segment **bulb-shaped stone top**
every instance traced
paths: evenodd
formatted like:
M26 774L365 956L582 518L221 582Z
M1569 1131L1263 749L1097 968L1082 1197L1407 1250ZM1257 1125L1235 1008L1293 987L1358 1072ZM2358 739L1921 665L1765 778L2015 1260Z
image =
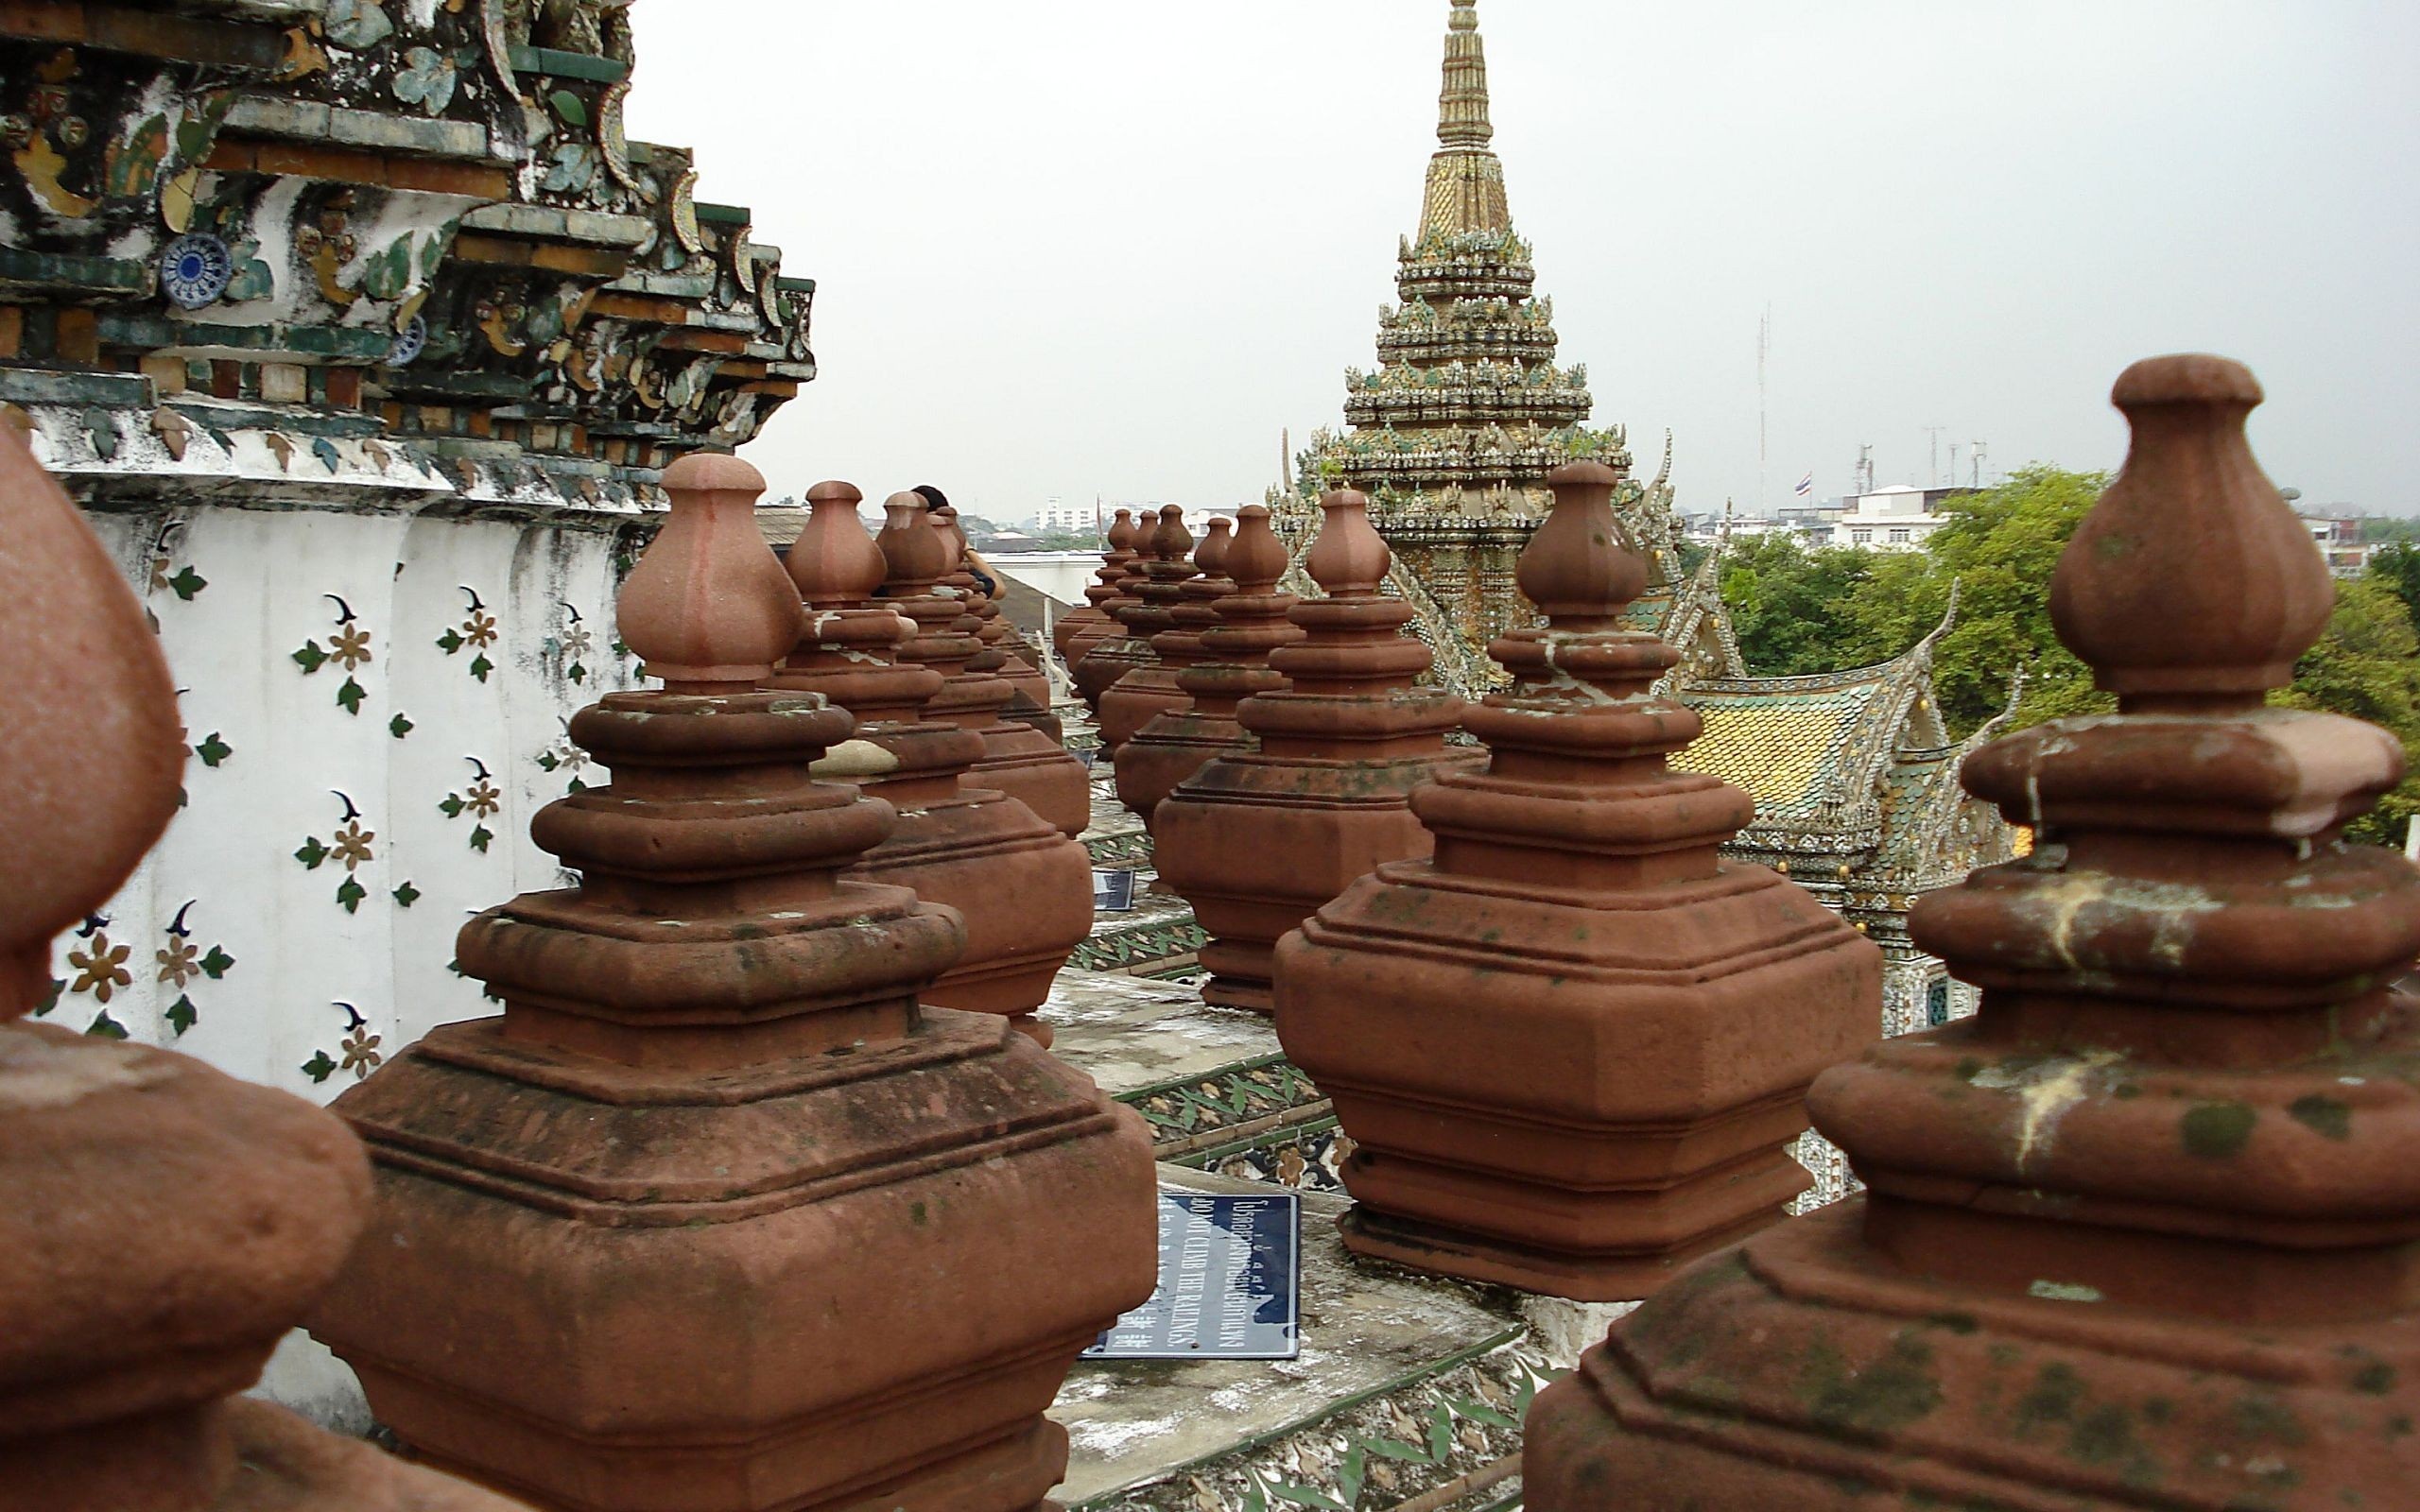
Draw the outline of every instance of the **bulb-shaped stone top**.
M1159 511L1159 521L1149 541L1151 559L1159 562L1173 563L1186 561L1193 545L1193 537L1184 524L1182 507L1168 504Z
M927 517L926 507L922 496L910 491L892 494L885 503L886 524L876 539L889 569L886 583L892 597L925 593L949 572L952 564L946 541Z
M1270 511L1264 506L1253 505L1240 509L1234 537L1222 564L1225 574L1236 582L1239 594L1264 594L1273 592L1289 563L1289 553L1272 529Z
M754 523L752 512L766 485L760 472L736 456L697 452L667 467L662 481L671 499L670 519L646 551L622 590L617 607L621 638L644 660L646 672L677 692L714 692L754 685L795 647L805 624L799 593Z
M1135 548L1136 529L1132 509L1120 507L1116 510L1106 534L1107 542L1113 556L1131 555Z
M968 548L968 539L959 522L959 513L953 505L942 505L927 508L927 515L932 526L942 535L953 568L962 559Z
M1343 490L1326 492L1320 500L1324 518L1305 564L1307 574L1330 597L1376 596L1392 564L1392 553L1367 515L1368 497L1358 490Z
M2236 361L2188 353L2147 359L2126 369L2111 396L2134 429L2125 469L2075 534L2053 578L2049 608L2061 639L2132 712L2164 706L2256 708L2266 691L2290 682L2294 661L2324 633L2333 604L2333 584L2312 540L2254 458L2244 429L2247 416L2265 397L2250 372Z
M1547 480L1555 492L1552 508L1521 555L1516 573L1517 585L1557 629L1583 630L1611 627L1623 608L1642 593L1648 581L1645 562L1629 542L1611 503L1620 475L1599 463L1581 462L1556 469Z
M10 880L0 891L0 1022L22 1017L47 994L49 941L112 895L177 813L183 754L174 683L141 607L99 541L16 432L0 426L0 643L11 648L10 671L0 686L0 873Z
M1232 548L1234 522L1224 517L1214 517L1209 523L1205 536L1193 554L1194 567L1206 578L1224 577L1227 561Z
M819 610L852 607L869 598L889 575L884 554L865 528L857 510L863 494L847 482L825 481L809 489L810 516L788 556L787 571L804 602Z

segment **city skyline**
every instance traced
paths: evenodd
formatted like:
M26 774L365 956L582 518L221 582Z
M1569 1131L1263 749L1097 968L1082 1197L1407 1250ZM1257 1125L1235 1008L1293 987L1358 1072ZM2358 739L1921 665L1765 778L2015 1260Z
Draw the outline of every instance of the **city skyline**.
M1772 510L1810 470L1817 497L1847 493L1860 445L1873 444L1876 481L1924 483L1983 438L1990 475L2036 459L2082 469L2116 465L2124 428L2098 398L2132 353L2200 347L2244 356L2286 397L2255 416L2255 438L2276 478L2313 504L2408 514L2420 500L2388 438L2420 398L2420 377L2396 359L2420 329L2420 299L2404 269L2420 260L2420 107L2391 82L2391 60L2420 44L2420 19L2340 6L2043 5L1998 16L1874 2L1806 16L1766 3L1668 9L1484 0L1499 148L1571 361L1588 365L1598 423L1626 423L1643 464L1673 428L1681 508ZM1279 436L1340 422L1345 368L1370 365L1369 317L1387 294L1433 137L1443 4L1236 5L1200 15L1049 0L1008 10L953 3L843 9L730 0L741 30L785 53L791 87L745 94L717 87L721 63L662 12L634 8L645 61L631 106L634 136L699 142L708 200L752 195L759 234L819 283L819 380L749 453L786 493L831 474L880 490L934 480L974 513L1017 516L1052 494L1238 503L1275 482ZM1758 461L1758 325L1772 309L1765 455ZM873 83L905 49L918 61L913 90Z

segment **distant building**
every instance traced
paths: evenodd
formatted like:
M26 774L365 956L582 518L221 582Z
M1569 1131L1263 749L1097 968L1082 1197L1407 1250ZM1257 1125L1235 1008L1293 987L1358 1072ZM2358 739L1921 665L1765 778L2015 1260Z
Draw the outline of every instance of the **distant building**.
M1829 546L1832 542L1832 528L1846 510L1843 500L1819 505L1788 507L1777 510L1774 518L1778 525L1795 532L1809 548Z
M2362 519L2352 517L2304 515L2303 519L2333 575L2339 577L2360 576L2366 569L2377 546L2364 541L2365 527Z
M1046 504L1031 522L1037 534L1091 531L1100 514L1098 506L1071 505L1055 496Z
M1843 499L1841 511L1829 526L1829 544L1891 552L1923 550L1932 533L1949 522L1946 517L1935 512L1935 507L1945 500L1973 492L1972 489L1921 489L1909 485L1895 485Z

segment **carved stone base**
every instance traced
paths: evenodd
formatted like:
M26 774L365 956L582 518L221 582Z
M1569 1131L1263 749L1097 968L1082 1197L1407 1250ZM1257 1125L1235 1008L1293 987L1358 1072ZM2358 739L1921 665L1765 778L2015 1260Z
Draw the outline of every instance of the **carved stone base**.
M1029 1017L1048 997L1051 980L1090 931L1092 915L1091 868L1086 851L1023 804L979 789L969 789L956 801L900 811L898 827L849 874L864 881L911 887L923 901L958 909L967 928L967 947L959 962L923 993L927 1005L1010 1016L1024 1031L1047 1047L1050 1031Z
M1654 1294L1690 1263L1772 1223L1779 1209L1778 1202L1748 1218L1670 1253L1587 1255L1530 1247L1458 1229L1419 1223L1357 1204L1338 1222L1347 1249L1366 1258L1384 1261L1423 1272L1507 1286L1546 1297L1582 1302L1621 1302ZM1354 1180L1353 1161L1346 1162L1347 1181Z
M1858 1237L1866 1204L1858 1199L1770 1231L1683 1276L1584 1358L1578 1374L1541 1394L1528 1420L1526 1486L1531 1512L1671 1512L1702 1507L1858 1512L1917 1504L2026 1512L2079 1507L2310 1508L2399 1504L2420 1479L2420 1318L2245 1332L2232 1320L2198 1321L2090 1299L2045 1276L2031 1295L1979 1293L1882 1269Z
M566 1512L1029 1512L1061 1476L1065 1438L1040 1417L1068 1368L1099 1329L1150 1294L1155 1250L1150 1142L1138 1119L993 1017L931 1011L902 1039L706 1074L618 1066L510 1039L498 1020L443 1027L339 1102L378 1162L378 1207L343 1291L314 1318L313 1331L356 1368L376 1415L419 1452Z

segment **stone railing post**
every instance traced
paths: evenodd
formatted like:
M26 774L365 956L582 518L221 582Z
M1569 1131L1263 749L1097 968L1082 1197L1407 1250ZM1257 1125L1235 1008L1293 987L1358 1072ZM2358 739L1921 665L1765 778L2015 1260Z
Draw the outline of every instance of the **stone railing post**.
M1291 682L1286 691L1256 694L1240 704L1236 716L1259 747L1213 759L1180 785L1156 810L1156 853L1162 879L1189 902L1211 938L1200 957L1214 974L1202 991L1210 1003L1270 1013L1273 950L1279 938L1375 866L1427 855L1431 838L1408 807L1409 792L1436 773L1479 764L1485 752L1447 747L1443 737L1458 723L1462 702L1447 693L1413 686L1433 659L1426 646L1401 633L1413 615L1410 607L1379 592L1392 558L1368 518L1365 496L1344 490L1323 497L1324 523L1306 560L1307 572L1329 596L1294 604L1288 618L1306 634L1300 643L1270 651L1268 665Z
M860 491L847 483L824 482L810 490L810 521L788 555L789 576L809 609L804 636L767 686L824 695L857 718L856 735L817 763L818 777L852 782L899 809L903 822L853 868L860 879L912 888L922 898L958 910L968 933L965 953L922 996L930 1005L1002 1014L1046 1047L1051 1031L1031 1015L1048 997L1052 979L1088 932L1093 919L1090 867L1083 850L1021 802L970 774L985 754L979 731L924 713L968 642L949 629L956 618L946 602L920 593L876 601L870 598L892 569L857 517ZM921 501L911 493L894 496L890 506L912 538L898 542L924 571L942 559L933 531L916 526ZM909 642L920 641L929 666L903 657ZM901 612L920 607L924 621Z
M945 681L926 706L926 716L974 731L983 742L983 754L972 765L970 782L1008 793L1072 840L1090 827L1091 781L1083 766L1052 737L1031 725L1001 717L1018 695L996 669L1007 662L1006 652L983 642L974 576L965 569L962 537L956 532L954 508L940 514L925 508L922 495L909 490L886 500L887 524L877 541L891 570L886 591L894 604L925 632L906 643L899 655L942 672Z
M2410 1505L2420 1475L2420 1013L2398 985L2420 952L2420 871L2393 851L2344 843L2342 831L2403 773L2400 745L2375 726L2267 704L2327 625L2333 586L2311 541L2251 455L2243 422L2262 393L2243 367L2213 356L2139 362L2115 389L2135 437L2127 466L2069 543L2050 590L2057 631L2119 701L2119 713L2047 724L1989 745L1965 763L1964 784L2036 833L2035 851L1919 902L1913 938L1983 990L1979 1018L1881 1042L1817 1080L1810 1102L1818 1128L1846 1152L1869 1194L1767 1231L1679 1278L1536 1401L1529 1418L1524 1485L1535 1512L1633 1506L2332 1508Z
M1807 1126L1803 1094L1814 1075L1873 1038L1880 996L1880 953L1808 895L1764 868L1725 862L1718 851L1754 813L1750 799L1715 777L1668 771L1666 761L1700 733L1697 715L1651 690L1679 654L1656 635L1621 628L1620 612L1646 586L1646 565L1624 538L1611 504L1618 474L1587 462L1550 474L1556 503L1518 560L1518 585L1549 623L1492 644L1516 688L1465 708L1462 722L1493 753L1484 771L1448 771L1411 793L1410 807L1435 839L1434 859L1393 861L1355 884L1277 947L1276 1028L1291 1060L1319 1083L1357 1146L1342 1175L1357 1202L1343 1222L1350 1248L1410 1266L1594 1303L1649 1297L1687 1261L1776 1220L1810 1181L1788 1150Z
M1154 1274L1153 1166L1141 1122L996 1017L922 1007L919 991L956 958L965 935L954 911L848 873L905 823L888 802L810 774L854 733L851 715L814 692L759 686L801 640L800 596L748 519L763 479L737 458L697 455L666 471L674 515L629 579L620 629L664 689L611 695L575 717L573 734L614 778L543 810L532 835L581 875L578 887L519 897L463 927L458 960L506 1004L504 1016L439 1029L338 1100L379 1167L376 1214L338 1293L320 1307L312 1330L357 1370L377 1417L424 1458L576 1512L804 1512L895 1505L1034 1512L1064 1469L1065 1435L1042 1416L1079 1351L1120 1312L1149 1297Z
M1103 565L1095 571L1097 581L1083 589L1087 603L1059 619L1053 630L1053 644L1071 672L1093 644L1111 633L1115 622L1107 611L1109 602L1117 596L1128 567L1134 559L1135 526L1132 509L1118 508L1105 534L1109 549L1103 553Z
M1285 546L1272 530L1268 507L1254 505L1240 510L1236 531L1223 557L1221 580L1204 580L1226 591L1209 605L1213 618L1196 631L1200 656L1177 673L1176 684L1187 702L1154 715L1117 756L1116 783L1121 800L1155 828L1157 807L1177 786L1217 755L1253 748L1255 743L1236 720L1236 711L1245 696L1285 690L1288 680L1266 665L1270 651L1300 641L1305 633L1286 618L1296 599L1276 591L1289 559Z

